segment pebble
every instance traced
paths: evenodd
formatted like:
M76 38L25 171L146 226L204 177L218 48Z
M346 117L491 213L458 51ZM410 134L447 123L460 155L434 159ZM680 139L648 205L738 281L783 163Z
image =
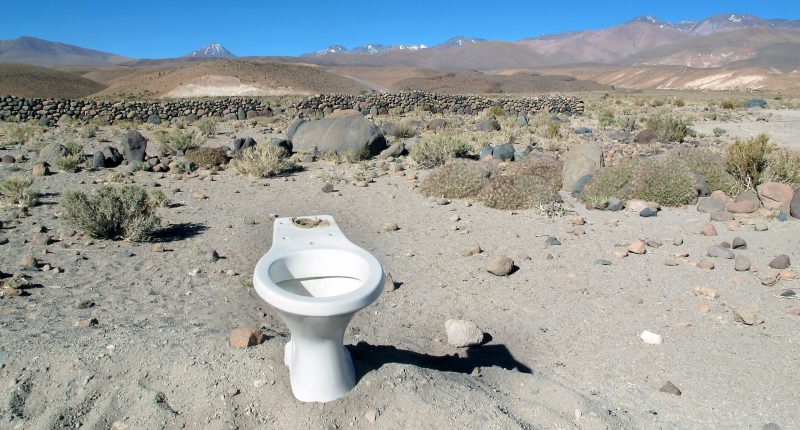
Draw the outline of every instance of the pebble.
M575 227L571 229L566 232L576 236L580 236L585 234L585 230L581 227Z
M668 381L658 390L661 392L674 395L679 396L683 393L681 391L679 388L669 381Z
M165 252L165 248L162 243L157 243L152 246L152 252L155 252L160 253Z
M546 245L550 246L554 246L561 245L561 243L556 237L550 236L545 240Z
M762 221L759 221L754 224L754 230L757 231L767 231L769 227L768 226L766 222Z
M639 216L642 217L653 217L657 215L657 210L654 209L649 207L645 208L639 212Z
M778 274L774 273L771 273L760 279L761 284L765 286L771 286L775 284L777 282L778 278Z
M458 215L453 215L448 218L450 220L448 221L455 222L460 221L460 216Z
M34 164L32 171L32 176L45 176L50 174L50 172L49 168L46 164L40 163L35 165Z
M731 251L722 246L716 245L709 248L706 254L710 257L730 259L735 259L735 254Z
M486 270L491 273L498 276L506 276L512 272L514 263L512 259L506 256L499 255L491 258L487 264Z
M334 191L334 187L332 183L326 182L321 188L321 192L325 193L329 193Z
M470 256L479 254L483 251L482 250L479 244L476 243L468 247L463 248L461 251L461 255L464 256Z
M613 252L613 255L618 258L624 258L628 256L629 254L627 250L622 249L618 249Z
M735 237L732 242L731 245L733 249L746 249L747 247L747 243L743 238L739 237Z
M585 224L585 220L582 216L576 215L571 215L567 217L567 221L573 225L583 225Z
M435 201L437 205L446 205L450 203L450 200L449 200L445 198L439 198Z
M448 338L448 343L457 347L464 347L480 345L483 341L484 335L483 331L479 329L477 325L471 321L463 320L450 319L445 322L445 327Z
M95 306L95 302L92 300L86 299L88 300L81 300L77 302L74 306L75 309L87 309Z
M392 275L388 272L384 272L384 278L385 278L383 291L386 292L390 292L395 290L396 289L396 285L394 281L393 280Z
M658 345L662 343L662 336L658 334L645 330L640 334L640 338L647 344L654 345Z
M703 303L698 306L698 311L702 314L706 314L710 312L710 306L707 304Z
M97 325L100 322L95 318L91 318L89 319L85 319L76 321L74 324L75 327L84 329L92 327Z
M219 255L217 251L212 249L206 254L206 260L209 262L215 262L219 259Z
M379 413L376 409L372 408L366 411L364 415L365 418L368 422L373 423L378 419Z
M680 237L678 238L673 239L673 245L675 246L679 246L683 245L684 241L684 239Z
M613 263L609 260L605 259L597 259L593 261L595 265L600 265L607 266L605 265L610 265Z
M735 262L734 267L735 271L748 271L751 267L751 263L749 259L745 256L741 254L737 254L735 258Z
M716 299L719 297L717 292L714 288L708 287L701 287L697 286L699 287L695 287L694 292L696 296L711 299Z
M130 249L124 248L126 249L122 249L116 254L120 257L127 258L129 258L135 255Z
M703 269L710 270L715 268L713 267L715 267L713 262L709 260L702 260L697 263L697 267Z
M266 380L261 379L257 379L253 381L253 386L256 388L261 388L265 386L267 382Z
M260 344L263 340L263 335L258 329L242 327L234 329L230 332L229 339L230 346L234 348L241 349Z
M53 242L51 236L42 232L32 234L31 244L35 245L39 245L44 246L48 245Z
M657 248L662 246L662 242L658 240L651 239L646 241L646 244L648 247Z
M795 279L796 275L792 270L786 269L782 269L784 270L780 270L778 274L778 278L781 280L786 280L786 281Z
M702 234L706 236L717 236L717 231L714 225L712 224L705 224L702 230Z
M642 241L641 240L637 240L629 245L627 249L630 252L636 254L644 254L647 252L646 248L646 244Z
M787 269L790 264L790 260L788 256L783 254L777 256L769 263L769 267L776 269Z
M385 222L383 225L383 230L387 232L395 231L399 230L399 226L396 223L392 222Z
M748 325L761 325L764 321L764 317L759 313L759 309L753 304L747 304L736 307L734 310L734 321Z
M36 268L38 264L38 261L33 257L29 255L24 255L19 259L18 264L19 266L24 269L29 269Z
M207 197L204 193L200 192L194 192L193 194L192 192L192 197L197 200L203 200L207 198Z
M664 261L664 265L667 266L671 267L678 266L679 264L678 262L672 259L668 259Z

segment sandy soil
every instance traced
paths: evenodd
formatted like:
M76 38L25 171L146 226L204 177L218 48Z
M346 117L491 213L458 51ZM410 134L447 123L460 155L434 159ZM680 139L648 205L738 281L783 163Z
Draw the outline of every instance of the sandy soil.
M783 290L799 288L797 279L766 288L758 281L775 255L787 253L797 268L800 221L767 220L769 231L757 232L747 223L734 232L718 222L719 237L705 237L696 232L709 218L693 209L667 209L650 219L631 212L590 211L566 197L587 221L585 236L572 236L567 218L549 219L533 211L510 213L459 200L443 206L409 189L405 172L383 174L366 188L341 183L336 193L321 193L322 178L350 176L359 165L306 164L306 171L284 178L252 181L225 170L212 181L142 172L134 176L135 183L165 191L171 203L161 214L172 224L156 238L168 251L153 252L153 243L112 242L71 235L59 215L59 194L71 188L89 189L108 172L59 173L36 180L35 187L45 194L44 203L16 220L8 210L0 236L10 241L0 247L0 269L17 272L19 255L30 254L64 272L26 271L34 285L29 296L0 300L0 388L0 427L12 429L77 427L129 429L182 428L395 428L758 429L772 421L784 429L800 427L796 398L798 376L797 301L777 297ZM375 254L399 286L356 315L345 336L360 378L354 391L328 404L304 404L293 399L281 354L289 332L248 284L255 262L271 247L272 215L288 216L332 214L350 240ZM708 247L739 236L747 240L752 272L734 272L732 260L715 259L715 270L702 270L691 264L704 257ZM466 349L449 346L443 323L452 317L475 321L492 339L483 346ZM263 344L240 351L227 345L230 330L240 327L258 327L268 336ZM512 256L518 269L508 277L495 277L484 269L489 258L499 254ZM755 303L766 322L750 327L734 322L732 308ZM612 252L640 238L663 242L646 253L616 260ZM47 246L31 245L32 230L44 227L58 241ZM647 345L638 337L646 329L664 336L662 345ZM720 297L714 300L696 297L696 286L715 287ZM476 242L485 252L464 258L459 251ZM668 380L681 389L681 397L658 391ZM98 326L78 329L73 322L97 317ZM399 231L382 232L385 221L397 222ZM229 144L231 135L222 135L208 144ZM214 248L222 258L212 263L205 256ZM553 247L544 243L551 234L563 243ZM594 265L595 259L609 259L612 265ZM239 134L264 135L250 128ZM705 315L698 308L704 303L711 308ZM29 172L30 162L15 165Z
M770 137L770 141L780 146L796 149L800 149L800 141L797 137L800 132L800 111L794 110L787 110L765 109L753 111L757 117L738 120L734 122L728 121L708 121L696 123L693 127L699 132L707 134L712 134L714 128L719 127L725 129L729 137L747 138L762 133L767 133Z

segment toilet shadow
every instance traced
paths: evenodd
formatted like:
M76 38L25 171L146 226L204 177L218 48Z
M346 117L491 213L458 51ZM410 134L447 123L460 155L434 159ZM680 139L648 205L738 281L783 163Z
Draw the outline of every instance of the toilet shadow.
M358 381L369 372L379 369L382 365L390 363L407 364L439 371L453 372L469 374L479 367L498 367L508 370L515 370L521 373L530 374L533 370L524 364L516 360L505 345L498 344L473 347L460 350L458 354L438 356L400 349L390 345L372 345L366 342L360 342L355 345L347 345L355 366Z

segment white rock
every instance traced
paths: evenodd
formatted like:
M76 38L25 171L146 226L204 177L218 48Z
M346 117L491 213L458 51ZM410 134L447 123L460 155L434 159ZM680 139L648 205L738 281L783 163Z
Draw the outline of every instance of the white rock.
M657 345L662 343L662 336L658 334L646 330L641 333L640 337L645 343L653 345Z
M449 344L458 347L464 347L478 345L483 341L484 334L483 331L479 329L477 325L471 321L450 319L445 322L445 326Z

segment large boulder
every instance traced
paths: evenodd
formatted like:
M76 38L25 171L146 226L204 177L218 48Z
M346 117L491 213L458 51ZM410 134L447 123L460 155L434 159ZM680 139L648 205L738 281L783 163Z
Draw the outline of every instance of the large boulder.
M364 156L373 156L379 154L387 145L384 136L374 124L359 114L341 118L329 118L313 121L299 120L292 124L288 131L288 137L292 144L294 151L304 153L316 151L321 154L349 154Z
M40 161L53 162L57 158L68 155L69 153L68 149L59 143L53 142L41 148L38 155Z
M125 134L122 140L123 151L125 158L128 162L135 161L142 162L145 158L145 153L148 140L137 131L133 130Z
M572 191L579 179L588 174L593 174L600 170L603 165L603 155L602 148L596 144L579 144L571 148L565 155L563 159L562 180L562 186L564 190Z
M794 195L790 203L790 213L792 217L796 218L800 218L800 187L794 191Z
M123 157L115 147L109 146L105 146L102 151L102 155L104 156L104 167L116 167L120 165L123 161Z
M759 197L765 208L770 209L783 210L785 211L789 209L789 206L794 194L793 188L788 184L776 182L767 182L757 186L757 192Z

